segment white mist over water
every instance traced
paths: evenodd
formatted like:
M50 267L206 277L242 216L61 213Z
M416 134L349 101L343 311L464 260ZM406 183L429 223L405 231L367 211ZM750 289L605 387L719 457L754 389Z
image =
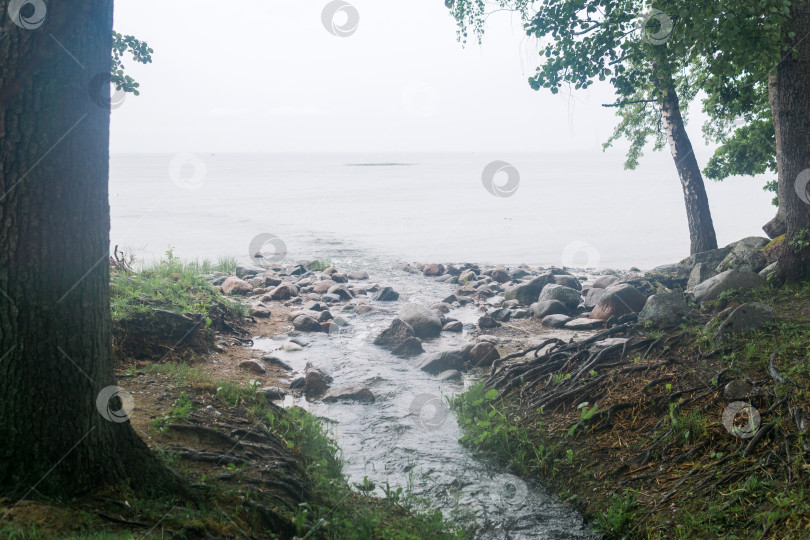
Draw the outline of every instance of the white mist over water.
M250 241L261 233L272 233L285 241L290 262L319 258L361 261L368 258L405 261L590 266L645 269L679 260L689 254L688 230L680 185L670 157L665 153L646 156L637 171L624 171L620 151L605 153L535 154L474 153L468 154L197 154L196 168L191 163L179 168L174 155L116 155L111 158L110 198L112 217L111 242L144 261L159 257L170 245L178 256L189 259L234 256L247 260ZM761 179L742 178L706 184L720 246L751 235L763 236L761 226L775 214ZM497 197L485 190L481 176L486 165L495 160L508 161L520 174L520 185L511 197Z

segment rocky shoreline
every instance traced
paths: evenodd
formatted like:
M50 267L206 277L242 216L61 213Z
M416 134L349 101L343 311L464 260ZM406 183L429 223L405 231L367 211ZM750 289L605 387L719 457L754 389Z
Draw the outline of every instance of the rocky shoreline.
M276 264L239 266L234 275L214 274L207 278L226 295L240 298L257 320L282 313L286 322L285 347L307 346L307 334L341 334L358 325L370 314L383 314L388 323L369 337L375 348L409 360L438 381L460 381L468 373L491 382L500 380L525 362L522 353L533 350L535 357L549 355L548 342L588 343L588 361L574 380L590 369L593 374L602 369L600 364L620 352L619 365L627 350L639 350L635 334L665 331L655 343L678 334L685 326L698 325L716 347L750 331L768 327L775 321L774 309L761 301L738 301L748 292L766 284L780 250L780 243L752 236L713 251L693 255L675 264L660 266L646 272L555 268L486 266L469 263L403 264L399 269L417 278L452 285L453 291L439 302L426 305L401 301L399 292L386 284L373 282L366 270L347 272L319 263L289 267ZM344 402L373 403L377 396L363 384L333 385L328 366L307 364L303 373L292 373L277 386L260 389L268 399L279 400L290 394L325 403ZM241 364L241 368L256 375L268 366L284 366L284 360L271 353ZM747 382L744 377L729 379L722 375L714 378L726 385L726 402ZM627 403L612 408L601 397L595 401L610 414L596 416L612 422ZM443 336L464 336L467 344L437 351ZM565 488L558 489L593 520L593 512ZM508 395L522 379L501 390L509 408L519 404ZM533 413L518 406L514 414L527 418ZM648 370L656 374L664 365L653 364ZM553 476L539 475L556 486ZM660 380L681 377L671 373Z
M445 380L459 379L466 367L487 368L500 358L496 339L487 339L487 333L511 321L534 318L544 328L583 332L634 322L661 327L675 327L695 309L691 306L720 298L729 291L749 290L765 284L779 252L767 238L749 237L712 251L693 255L675 264L660 266L646 272L589 271L576 269L484 266L473 264L405 264L400 270L455 286L454 292L436 304L424 306L412 302L399 306L387 329L374 336L374 344L400 357L420 357L424 354L423 341L439 338L443 333L466 332L476 339L461 350L443 352L420 361L420 368ZM207 277L224 295L241 297L248 305L251 317L269 318L278 303L285 305L292 332L338 334L351 324L348 319L386 310L401 297L392 287L370 282L368 271L342 272L331 266L318 270L315 263L290 267L271 264L239 265L234 275L219 273ZM763 305L734 305L717 315L715 339L721 340L728 333L752 330L773 321L773 312ZM329 394L328 376L314 366L289 384L291 390L300 390L308 399L323 396L329 400L354 399L373 402L374 395L363 387L345 388ZM464 307L476 309L480 314L475 324L463 323L447 314ZM243 362L245 370L261 373L262 363ZM283 397L284 391L272 390L268 393ZM269 355L263 362L280 362Z

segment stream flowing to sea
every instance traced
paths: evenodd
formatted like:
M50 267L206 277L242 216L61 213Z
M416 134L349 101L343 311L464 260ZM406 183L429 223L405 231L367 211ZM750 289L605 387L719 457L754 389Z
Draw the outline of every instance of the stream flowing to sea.
M377 334L389 325L399 308L407 301L429 306L440 301L452 292L452 286L386 266L372 259L364 265L374 281L391 286L400 293L400 299L378 313L362 315L340 313L350 323L337 334L308 334L297 337L306 341L303 351L287 352L280 349L287 336L268 337L256 340L255 347L279 357L301 375L308 361L334 377L333 387L348 384L360 384L370 389L377 399L374 403L304 401L288 397L285 405L296 404L327 420L342 450L345 461L344 471L352 483L362 484L366 478L376 485L374 493L382 497L385 484L411 491L424 509L440 509L443 514L479 529L476 537L488 539L529 538L562 540L596 538L574 510L556 500L541 485L509 474L503 467L481 459L458 442L463 433L445 400L476 381L473 375L465 375L464 381L443 383L434 375L422 371L417 367L425 357L446 350L459 348L472 340L466 331L462 334L443 333L441 337L424 342L425 353L415 358L399 358L371 343ZM472 308L459 308L447 315L466 323L474 323L480 315Z
M279 355L300 374L308 361L332 374L336 384L361 383L377 396L375 404L297 402L330 422L346 461L345 471L353 482L373 481L379 496L383 485L408 488L429 507L477 526L481 538L585 539L594 537L577 513L551 496L541 485L513 477L502 467L481 460L458 442L462 430L444 401L475 381L468 375L459 383L443 383L417 368L418 359L399 359L372 344L373 337L388 325L403 302L416 302L429 307L452 293L452 286L398 270L402 261L520 264L588 267L645 268L676 261L689 253L681 190L670 161L660 155L645 161L639 171L623 172L620 155L479 154L305 155L122 155L111 158L112 243L145 263L160 257L169 247L183 259L234 257L247 261L252 239L269 232L284 241L287 263L329 259L342 271L367 270L373 282L395 287L401 298L383 311L365 316L343 314L350 322L338 335L307 335L303 352L280 352L285 336L262 336L255 341L256 348ZM707 185L720 244L756 234L773 213L760 182L748 179ZM495 197L482 186L482 169L493 160L508 161L520 175L518 189L509 197ZM426 342L424 356L463 345L471 339L465 332ZM448 315L469 324L479 317L473 307L455 310Z

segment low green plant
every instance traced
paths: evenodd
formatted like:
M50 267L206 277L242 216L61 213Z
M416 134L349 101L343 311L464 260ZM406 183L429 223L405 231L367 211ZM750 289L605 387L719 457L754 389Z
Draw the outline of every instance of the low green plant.
M164 416L157 418L152 422L152 426L159 431L164 432L170 423L175 420L184 419L193 411L193 405L189 396L184 392L182 392L175 401L173 406Z
M554 373L551 375L552 381L556 384L560 384L566 380L570 380L572 376L571 373Z
M259 381L248 382L244 384L231 381L222 381L217 386L216 390L217 398L231 407L237 407L241 405L249 405L257 402L256 392L260 385Z
M588 402L584 402L579 404L577 408L580 410L580 417L576 423L569 428L568 433L568 437L572 436L579 427L584 426L586 422L594 416L599 410L598 405L594 405L592 408L588 409Z
M314 271L323 271L328 268L333 266L333 262L329 260L317 260L313 261L307 265L307 269Z
M243 318L248 310L241 302L236 302L224 297L201 276L217 269L235 267L235 260L223 259L215 265L207 261L199 262L184 262L174 255L170 248L161 260L136 272L114 271L111 276L111 310L113 321L119 321L155 309L167 310L177 313L200 313L210 325L210 311L217 306L224 306Z
M668 438L673 440L675 443L683 445L693 442L705 436L707 423L705 417L701 411L696 409L686 413L678 410L678 403L671 403L669 408L670 422L670 429Z
M460 440L463 444L477 448L493 457L506 462L520 474L534 468L545 466L547 455L546 449L543 445L534 443L529 437L529 432L525 427L512 423L507 416L494 406L498 396L497 390L491 389L487 391L482 383L477 383L463 393L455 396L450 400L451 407L457 412L459 421L464 429L464 434Z
M623 495L614 494L610 505L605 512L597 516L597 526L601 531L614 537L627 538L629 534L629 525L634 518L637 505L635 494L625 490Z
M266 415L268 426L302 456L307 474L315 492L321 496L322 501L303 503L292 517L299 537L306 538L324 536L329 538L352 539L380 538L389 539L454 538L469 538L468 534L445 520L440 511L419 512L412 509L406 511L399 505L407 499L401 487L394 489L387 483L383 490L387 498L382 505L360 504L358 498L365 497L351 490L344 478L342 453L322 421L303 409L293 407L278 411L269 411ZM360 491L366 493L373 491L375 483L366 477L357 486Z

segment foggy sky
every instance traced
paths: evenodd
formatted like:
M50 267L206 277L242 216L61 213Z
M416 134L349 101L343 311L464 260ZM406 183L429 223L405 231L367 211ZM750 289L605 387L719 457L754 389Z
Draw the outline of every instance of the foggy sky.
M613 111L600 105L612 100L611 86L604 84L568 95L531 90L526 82L538 62L537 43L523 33L519 16L499 12L489 18L482 47L474 41L464 47L457 41L456 24L441 0L351 0L360 18L356 32L345 38L330 34L320 20L328 0L247 0L225 3L208 0L117 0L115 30L146 40L154 48L153 63L147 66L125 62L127 71L141 83L141 96L127 96L123 104L113 111L111 152L249 152L506 151L515 152L600 151L601 144L611 133L616 121ZM697 115L689 128L698 155L705 155Z

